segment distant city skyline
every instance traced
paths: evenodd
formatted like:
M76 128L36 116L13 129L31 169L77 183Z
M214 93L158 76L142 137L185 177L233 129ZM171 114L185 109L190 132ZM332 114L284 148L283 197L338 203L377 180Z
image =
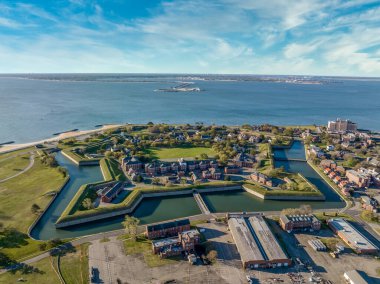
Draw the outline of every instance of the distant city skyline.
M204 1L200 0L174 0L170 1L144 0L135 1L105 0L18 1L2 0L0 4L0 73L159 73L266 74L270 75L285 74L380 77L380 2L367 0L343 1L275 0L271 1L235 0Z

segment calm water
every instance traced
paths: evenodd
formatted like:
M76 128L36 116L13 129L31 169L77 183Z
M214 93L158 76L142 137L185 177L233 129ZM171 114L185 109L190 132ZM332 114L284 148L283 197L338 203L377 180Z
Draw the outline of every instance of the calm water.
M154 92L155 89L175 86L181 78L174 75L156 75L148 77L144 75L77 75L67 76L39 75L39 80L1 76L0 81L0 143L7 141L26 142L50 137L54 133L76 128L89 129L98 124L113 123L145 123L149 121L171 123L191 123L202 121L208 124L218 124L235 125L247 123L255 124L268 123L280 125L305 124L326 124L328 120L338 117L351 119L358 122L360 127L379 130L380 112L380 80L357 80L339 79L319 85L293 84L270 82L246 81L203 81L186 78L184 80L193 82L204 91L195 93L176 93ZM28 76L35 79L37 74ZM41 80L50 78L55 80Z
M263 200L252 195L244 191L224 193L211 193L203 195L206 202L212 212L246 211L274 211L281 210L285 208L295 208L300 206L300 204L310 204L313 209L332 208L340 208L344 206L344 203L338 194L334 191L329 186L306 162L298 161L275 161L275 167L279 167L284 166L287 171L296 173L300 173L318 188L326 197L326 202L314 201L287 201ZM291 149L279 150L274 150L275 157L292 159L305 159L305 153L303 145L300 141L295 141L293 144Z
M55 229L54 224L61 213L79 188L81 184L90 182L99 181L102 177L98 167L78 167L72 164L59 153L56 158L61 165L67 167L70 173L71 180L41 219L30 235L37 239L43 239L75 237L114 230L122 228L121 224L123 216L63 229ZM283 161L276 162L276 166L285 166L289 171L301 173L319 188L326 195L326 201L322 202L312 202L280 201L262 200L250 194L243 191L237 191L226 193L217 193L201 194L212 212L245 211L267 211L280 210L284 208L294 207L298 207L302 204L310 204L314 209L329 208L339 208L345 206L340 198L314 171L306 162L292 162ZM132 214L141 220L141 224L145 224L155 222L199 214L201 213L192 196L188 196L144 199ZM297 141L290 150L285 150L288 157L291 158L299 157L303 151L303 145ZM282 157L284 150L275 151L275 155Z

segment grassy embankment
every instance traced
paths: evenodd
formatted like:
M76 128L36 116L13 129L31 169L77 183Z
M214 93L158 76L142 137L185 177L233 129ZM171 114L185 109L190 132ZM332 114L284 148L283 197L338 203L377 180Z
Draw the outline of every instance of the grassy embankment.
M101 170L104 176L104 179L108 181L113 180L124 181L127 179L126 178L123 172L120 168L120 166L119 162L112 158L102 158L99 163L101 168Z
M43 210L54 196L55 191L59 190L65 181L64 177L57 169L43 165L37 156L35 162L31 169L16 178L0 183L0 221L5 228L10 227L15 229L15 233L5 236L2 233L0 240L3 248L0 251L4 253L12 259L17 260L24 257L39 251L38 245L42 242L30 239L27 235L29 227L39 215L32 213L31 208L32 204L37 204Z
M140 235L135 242L129 239L123 241L124 245L125 253L128 255L142 255L146 264L150 267L156 267L176 263L182 257L161 258L157 255L153 254L152 249L152 242L144 237Z
M62 154L66 155L67 156L73 160L75 161L75 163L79 165L84 164L88 162L94 162L94 163L100 160L101 159L97 158L89 159L84 156L79 154L72 151L72 148L68 148L63 150L62 149Z
M343 195L339 187L323 172L318 166L313 164L313 162L309 160L309 157L307 153L307 147L305 147L305 153L307 161L307 162L323 179L329 186L333 189L344 199L346 203L349 202L349 198L347 196Z
M251 181L244 184L244 185L247 189L251 190L268 197L273 196L297 196L316 197L323 196L323 195L316 187L312 187L314 188L310 190L291 190L273 189L269 189L260 185Z
M260 156L262 156L260 162L260 166L259 164L258 169L260 172L264 172L266 173L273 169L274 169L274 165L272 149L271 145L268 143L262 143L260 144L259 145L259 152L261 153Z
M161 187L143 188L135 188L121 203L115 204L110 205L105 207L100 207L83 211L78 211L77 209L79 205L83 200L85 195L87 195L89 190L91 190L91 185L88 184L81 187L76 194L64 211L58 220L57 223L93 216L105 213L128 209L133 206L136 201L140 198L142 194L147 193L156 193L178 191L193 189L197 189L201 191L206 188L219 187L231 186L236 185L240 185L240 182L231 182L222 181L205 184L184 186Z
M205 154L211 157L215 156L216 152L211 148L203 147L197 147L187 146L189 147L185 147L163 148L151 148L145 151L151 158L152 159L172 159L179 158L200 157L201 154Z

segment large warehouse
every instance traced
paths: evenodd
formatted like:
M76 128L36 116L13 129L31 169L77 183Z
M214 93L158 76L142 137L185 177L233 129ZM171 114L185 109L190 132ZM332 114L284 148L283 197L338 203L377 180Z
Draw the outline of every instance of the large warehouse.
M331 229L345 242L355 251L360 254L370 254L378 252L378 248L373 244L349 223L345 220L341 218L335 218L328 220L328 224Z
M243 215L240 217L236 216L229 218L228 223L229 227L238 250L240 254L242 263L244 268L262 268L275 267L288 266L291 264L291 260L287 257L273 234L270 230L264 218L259 215L247 217Z

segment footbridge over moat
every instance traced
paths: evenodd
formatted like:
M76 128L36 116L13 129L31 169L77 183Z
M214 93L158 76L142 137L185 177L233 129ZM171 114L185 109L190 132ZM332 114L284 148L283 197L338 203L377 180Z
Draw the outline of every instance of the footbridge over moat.
M209 209L208 208L201 195L196 191L194 191L193 194L193 196L196 202L202 213L207 215L211 214Z

